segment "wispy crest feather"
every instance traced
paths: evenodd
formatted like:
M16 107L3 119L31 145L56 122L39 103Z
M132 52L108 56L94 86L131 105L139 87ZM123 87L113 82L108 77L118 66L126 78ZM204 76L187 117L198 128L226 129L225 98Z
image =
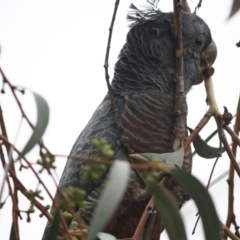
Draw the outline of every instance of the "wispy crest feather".
M127 15L127 19L130 23L130 26L132 26L140 22L142 22L148 19L153 19L158 16L161 12L158 7L158 4L160 0L146 0L146 4L145 4L142 6L144 10L141 10L138 8L132 3L131 4Z

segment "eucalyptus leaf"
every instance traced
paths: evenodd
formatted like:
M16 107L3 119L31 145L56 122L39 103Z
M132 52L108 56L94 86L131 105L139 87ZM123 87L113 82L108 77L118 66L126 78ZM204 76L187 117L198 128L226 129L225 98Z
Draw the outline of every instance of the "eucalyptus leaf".
M19 153L19 158L20 158L26 155L41 139L45 131L48 124L49 118L49 109L48 105L46 101L43 97L38 94L34 92L32 92L33 95L36 103L37 111L37 122L34 129L33 128L33 133L20 154Z
M0 202L0 209L3 207L6 202L5 200L4 202Z
M238 0L233 0L231 11L228 18L229 19L239 11L240 7L240 1Z
M116 240L116 238L112 235L107 233L99 232L97 235L97 237L101 240Z
M208 136L205 141L201 138L199 134L196 137L193 142L194 148L195 148L195 152L193 154L194 156L196 151L199 156L204 158L209 159L216 158L220 153L220 149L218 148L213 147L207 144L208 140L209 141L215 134L216 136L217 130L216 130ZM222 154L225 150L223 147L221 152ZM190 132L194 131L190 128L188 128Z
M150 162L153 161L157 161L162 164L169 167L175 167L176 164L180 169L182 167L184 156L184 150L185 149L181 148L176 151L175 152L159 154L155 153L149 153L133 154L129 155L134 159L140 161Z
M180 183L187 192L192 198L196 204L198 208L199 213L202 219L203 226L205 235L205 240L220 240L222 239L220 233L221 232L219 220L212 200L208 192L204 186L194 177L190 175L190 174L179 169L174 169L170 172L179 180Z
M100 198L90 227L90 231L87 236L87 240L94 240L98 232L102 230L106 225L114 213L118 206L125 192L128 183L128 179L130 174L130 167L128 162L118 161L116 160L110 170L109 177L107 181L104 189Z
M149 235L150 231L152 228L154 224L157 214L157 212L152 212L149 217L145 227L143 235L142 240L149 240Z
M180 215L178 206L176 204L170 195L164 187L158 185L154 185L153 188L154 196L156 200L156 207L160 214L162 218L163 224L166 229L167 232L170 239L171 240L186 240L187 238L183 221Z

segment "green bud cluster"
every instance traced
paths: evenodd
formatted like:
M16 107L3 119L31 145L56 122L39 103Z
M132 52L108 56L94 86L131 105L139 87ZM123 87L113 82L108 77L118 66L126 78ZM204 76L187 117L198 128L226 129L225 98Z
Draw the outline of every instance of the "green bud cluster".
M29 167L21 163L20 168L19 166L19 171L22 171L23 168L26 169L30 168Z
M31 204L29 208L26 212L27 216L27 222L30 222L31 221L30 214L34 213L35 212L34 205L34 199L37 198L41 199L41 200L45 199L40 195L41 191L42 190L38 190L34 191L30 190L29 191L25 191L25 195L31 198L30 199Z
M72 208L79 207L83 207L85 203L84 201L85 195L86 197L86 192L83 190L73 187L68 187L65 192L66 195L71 201L70 207Z
M42 159L46 160L44 161L39 159L37 160L37 164L41 166L42 167L39 171L39 173L42 173L44 169L47 169L46 164L48 165L48 168L52 169L56 169L56 166L54 165L55 163L55 157L50 155L47 153L43 154L43 152L41 155Z
M70 220L74 217L73 216L70 212L66 211L65 211L62 213L65 220Z
M30 214L34 213L35 211L34 206L32 203L29 208L26 212L27 216L27 222L30 222L31 221Z
M78 222L74 221L72 221L70 227L70 229L74 230L78 230L79 229Z
M45 199L40 195L41 191L42 190L38 190L34 191L30 190L29 191L25 191L25 195L31 197L32 200L36 197L42 200Z
M99 163L93 163L90 167L89 165L85 165L82 167L82 171L83 171L81 176L81 180L85 183L87 183L91 180L98 180L103 176L107 169L106 165Z
M49 204L45 206L44 208L47 212L50 208L50 205ZM40 218L44 216L42 212L39 216Z
M109 159L113 158L115 153L114 152L111 148L111 146L110 146L105 138L100 138L102 139L95 139L92 141L93 147L97 149L102 156L103 157L107 159Z
M157 181L158 175L159 177L159 172L155 170L150 170L152 171L149 171L147 175L145 177L146 182L151 184Z

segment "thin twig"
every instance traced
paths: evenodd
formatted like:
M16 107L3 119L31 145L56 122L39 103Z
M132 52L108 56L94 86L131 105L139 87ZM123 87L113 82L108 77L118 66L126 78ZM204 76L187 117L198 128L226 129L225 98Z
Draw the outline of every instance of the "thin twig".
M232 163L230 163L230 167L228 181L228 212L226 222L226 227L230 228L232 222L232 218L234 213L234 168ZM234 140L232 135L231 134L233 142L232 149L233 154L236 158L237 146L237 141L240 129L240 97L239 97L237 109L236 119L235 121L234 132L237 136ZM225 126L229 128L226 129L230 129L230 127L229 126ZM238 144L239 146L239 143Z
M28 167L31 169L38 181L43 187L44 188L51 199L52 201L53 199L53 198L51 194L46 186L42 180L39 176L39 175L32 166L32 165L25 157L21 158L26 162ZM5 143L10 145L13 149L13 150L19 154L20 154L20 151L12 144L3 136L0 135L0 140L1 138L4 142ZM54 182L57 187L57 184L55 180Z
M14 227L15 232L15 236L19 239L19 233L18 216L17 211L18 205L15 198L10 182L8 174L6 177L6 181L8 186L9 194L12 200L12 214L14 226L15 228ZM0 145L0 157L2 164L3 168L5 168L6 164L6 163L2 148L2 145Z
M132 238L135 239L139 239L145 226L145 225L150 214L149 211L149 209L153 209L155 205L155 201L154 197L151 197L151 198L146 206L141 218L136 229L134 234Z
M4 157L2 147L1 150L1 155L2 163L4 170L6 170L3 182L1 187L0 194L0 203L1 201L2 193L3 193L5 178L6 180L8 185L9 193L12 199L12 205L13 203L12 210L12 214L14 227L16 239L19 239L19 229L18 218L19 212L17 212L18 206L18 200L17 189L14 183L14 187L13 192L10 183L9 177L7 173L9 167L10 169L10 166L15 174L16 174L15 167L13 163L12 165L12 149L10 145L8 144L4 144L5 147L8 155L9 163L7 164ZM0 126L3 136L4 136L8 139L5 123L1 106L0 104Z
M195 6L194 14L196 14L196 11L200 9L202 2L202 0L199 0L199 1L196 7Z
M9 173L11 177L15 180L15 183L20 191L21 191L23 195L31 201L32 200L31 197L26 194L27 190L17 177L11 168L10 170L9 168ZM33 199L34 204L41 212L44 216L46 216L48 220L51 220L51 216L46 210L44 206L38 201L34 198L34 201Z
M53 203L53 205L57 207L57 202L55 198L53 198L47 187L41 179L39 175L32 166L32 165L25 157L21 158L26 162L28 167L31 169L35 176L38 180L39 182L43 187L51 199ZM53 176L52 177L52 178L54 181L56 187L57 187L57 191L64 200L65 202L69 202L69 200L65 195L63 192L57 185L57 183ZM15 151L19 154L20 154L20 151L6 139L2 136L0 134L0 140L1 138L4 142L5 143L10 145L13 149ZM76 219L79 225L84 225L85 228L85 225L83 224L78 216L76 216ZM74 216L75 211L71 209L71 212Z
M145 208L145 209L139 222L134 234L132 238L135 239L140 239L140 237L143 232L143 230L149 217L150 213L150 211L154 209L155 203L155 198L152 196ZM167 179L168 178L164 177L159 184L162 186L166 184Z
M238 238L233 232L232 233L230 229L226 227L223 223L220 222L222 230L224 231L225 235L227 235L227 236L231 238L229 239L236 240L240 240L240 238Z
M197 136L198 134L208 122L212 116L212 114L208 111L200 121L193 131L185 140L184 149L186 150L193 141Z
M154 169L158 171L162 171L168 173L170 173L172 169L172 168L162 164L151 162L147 163L131 164L130 162L130 167L133 169L139 169L146 170L146 171ZM86 161L91 161L97 163L101 163L112 166L111 165L113 164L113 161L109 160L105 160L98 157L86 157L71 155L67 155L57 154L52 156L58 157L62 157L66 158L68 157L72 159Z
M233 214L232 219L232 224L234 225L235 231L235 236L236 234L239 238L240 237L239 228L240 228L237 223L236 221L236 217L235 214Z
M240 169L233 153L232 152L228 143L225 135L223 131L222 125L222 121L221 114L218 107L214 94L213 83L211 77L206 79L205 80L205 87L210 108L209 109L209 110L214 117L216 121L218 127L219 137L222 142L227 153L233 166L239 177L240 177Z
M229 172L229 170L228 170L224 172L217 177L210 183L210 187L212 187L220 181L225 177L228 176ZM240 165L240 161L238 161L239 166Z
M108 63L109 59L110 47L112 35L114 24L120 0L116 0L113 14L110 27L109 29L109 33L107 47L106 51L104 67L105 69L105 77L108 89L108 91L112 106L114 110L115 116L115 122L119 136L120 138L121 132L118 126L118 122L119 116L118 109L114 96L111 85L110 86L109 77L108 68L109 64Z
M34 126L27 116L23 109L23 108L15 92L15 91L19 89L15 86L11 84L11 83L6 76L0 66L0 72L2 76L3 80L3 84L7 84L9 87L19 108L23 118L24 118L32 129L34 129ZM48 149L43 142L42 140L41 142L40 140L39 145L43 148L50 154L52 153L48 150Z
M239 135L235 133L237 132L235 132L227 125L223 125L223 128L228 132L232 139L232 141L240 147L240 140L238 136ZM237 118L235 124L236 127L237 122Z
M34 128L34 126L30 121L26 115L18 98L15 92L16 88L17 87L13 86L7 78L2 69L1 68L0 66L0 72L3 78L3 82L5 85L5 83L9 85L7 86L9 86L16 101L21 113L23 118L25 118L28 123L31 127L32 128Z
M235 157L232 151L231 150L231 149L225 136L224 134L221 138L222 142L227 153L233 166L239 177L240 177L240 169Z

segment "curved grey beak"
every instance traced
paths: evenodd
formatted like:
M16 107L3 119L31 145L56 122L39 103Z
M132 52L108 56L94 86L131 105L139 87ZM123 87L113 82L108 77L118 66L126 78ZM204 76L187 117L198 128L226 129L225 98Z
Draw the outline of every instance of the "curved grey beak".
M199 74L195 82L194 81L194 85L199 84L205 79L211 77L214 73L214 69L212 66L214 63L216 59L217 55L217 47L214 40L212 40L212 41L208 47L201 53L201 61L199 70Z
M201 59L206 62L207 62L208 66L212 66L216 59L217 55L217 48L214 40L212 40L212 41L208 47L201 53Z

